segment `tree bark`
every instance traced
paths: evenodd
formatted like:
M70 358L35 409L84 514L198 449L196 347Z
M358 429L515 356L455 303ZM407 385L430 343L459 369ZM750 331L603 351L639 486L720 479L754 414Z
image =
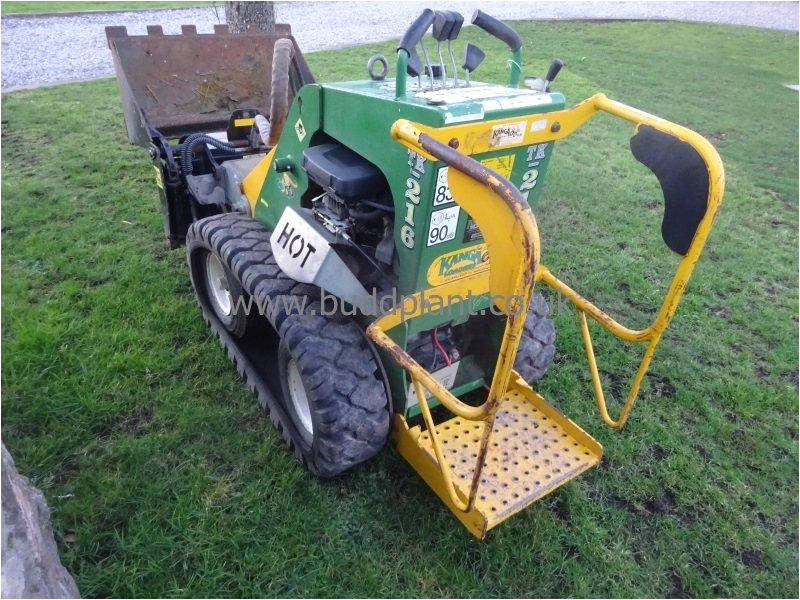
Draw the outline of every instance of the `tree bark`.
M274 3L265 1L225 1L225 14L230 33L242 33L251 30L274 31L275 19Z

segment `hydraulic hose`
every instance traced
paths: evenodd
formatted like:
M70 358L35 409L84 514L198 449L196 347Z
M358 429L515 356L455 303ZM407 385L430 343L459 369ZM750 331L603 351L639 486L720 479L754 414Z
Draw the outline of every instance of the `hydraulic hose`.
M361 211L356 209L350 208L348 210L350 216L356 220L365 221L374 221L380 218L387 213L379 209L375 209L370 211Z
M188 136L182 144L181 155L181 170L184 176L193 174L193 170L192 153L195 146L202 143L211 145L219 149L231 152L236 152L237 148L230 144L203 133L196 133Z

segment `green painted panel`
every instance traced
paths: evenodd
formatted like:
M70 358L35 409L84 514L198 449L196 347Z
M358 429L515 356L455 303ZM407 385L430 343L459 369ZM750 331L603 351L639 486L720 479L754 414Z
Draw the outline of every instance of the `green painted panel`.
M270 169L263 185L255 210L255 218L263 223L271 230L275 227L285 207L290 206L296 207L301 205L301 201L307 193L309 182L307 175L301 166L302 151L309 146L322 130L321 95L321 85L307 85L300 90L291 106L283 131L276 149L275 159L291 166L291 170L280 173L273 168Z
M480 84L454 90L418 91L414 82L409 82L407 97L394 99L394 82L357 81L304 87L294 101L276 151L275 162L288 167L284 172L269 170L255 212L257 218L273 229L286 206L309 205L315 187L309 191L309 180L301 167L302 151L309 146L336 140L375 165L384 175L395 205L394 234L398 256L398 298L432 288L486 263L487 257L481 235L470 216L449 196L446 165L417 155L392 139L389 131L396 120L402 118L437 128L456 123L482 122L487 120L537 114L564 108L564 98L559 94L539 94L526 90ZM553 148L553 142L536 145L505 148L474 156L516 185L532 204L538 200ZM390 334L404 348L408 336L452 322L465 322L470 311L488 313L489 299L484 294L448 310L436 311L409 322ZM487 314L479 318L486 336L478 355L461 357L483 374L458 384L460 394L492 376L505 318ZM396 412L405 412L408 380L404 371L384 355Z

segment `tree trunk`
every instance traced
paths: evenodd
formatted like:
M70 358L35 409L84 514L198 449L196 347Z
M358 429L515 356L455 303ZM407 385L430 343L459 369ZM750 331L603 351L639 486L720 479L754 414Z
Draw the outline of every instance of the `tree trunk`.
M225 14L230 33L242 33L252 29L267 31L273 31L275 23L274 2L258 1L225 1Z

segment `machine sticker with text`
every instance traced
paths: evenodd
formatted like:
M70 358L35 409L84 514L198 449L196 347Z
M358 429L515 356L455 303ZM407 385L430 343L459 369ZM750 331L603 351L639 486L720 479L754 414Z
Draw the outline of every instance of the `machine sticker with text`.
M428 269L427 276L428 283L433 286L441 285L464 277L473 275L483 272L489 272L489 261L488 248L486 244L480 244L469 248L464 248L441 255L435 259Z
M437 173L437 178L433 198L433 206L436 207L454 202L449 187L448 179L449 167L441 167ZM480 162L494 170L504 177L510 178L514 163L515 155L511 154L508 155L485 159Z
M473 217L468 217L465 228L464 237L463 235L462 242L465 243L483 240L483 236L478 227L476 222L471 218Z
M508 155L484 159L480 163L490 168L507 179L511 177L515 158L515 154L510 154Z
M520 121L518 122L506 123L493 126L490 135L489 145L494 148L518 144L523 141L525 135L527 123L526 121Z
M408 249L413 249L415 245L416 229L415 218L416 212L416 208L420 203L421 186L419 180L425 172L425 167L426 159L416 152L408 149L408 162L410 177L408 177L406 182L404 223L399 234L403 243Z
M459 206L454 206L433 212L431 218L427 241L427 246L431 246L449 241L455 238L460 210Z
M433 373L431 375L446 388L451 389L454 385L460 362L461 361L457 361ZM410 383L407 394L408 401L407 406L409 408L419 403L413 383ZM426 398L430 398L433 394L423 387Z
M323 237L299 215L296 209L289 207L283 213L270 237L270 241L276 261L283 272L297 281L310 282L321 268L327 254L332 251L329 245Z
M433 206L439 206L453 202L453 199L449 189L448 180L448 167L443 167L438 170L436 183L433 200Z
M519 186L519 189L526 200L528 200L530 192L536 185L539 173L538 168L540 161L546 158L546 150L549 144L547 143L530 145L526 150L526 160L528 168L523 175L522 180Z

